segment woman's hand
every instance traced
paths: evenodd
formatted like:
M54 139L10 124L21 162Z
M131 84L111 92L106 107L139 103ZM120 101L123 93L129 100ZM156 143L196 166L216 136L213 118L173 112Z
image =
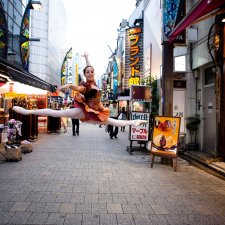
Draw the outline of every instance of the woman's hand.
M86 60L88 57L88 55L86 51L85 51L83 55L82 55Z
M69 84L65 84L65 85L57 87L57 91L59 92L65 90L69 88L68 85Z

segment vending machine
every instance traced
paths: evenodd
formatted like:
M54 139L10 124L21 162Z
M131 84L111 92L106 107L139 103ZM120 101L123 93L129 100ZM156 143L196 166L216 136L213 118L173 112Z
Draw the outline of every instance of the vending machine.
M131 145L127 146L127 150L131 155L133 151L147 150L146 149L146 147L148 142L150 138L150 120L151 98L151 87L146 85L131 85L130 88L130 104L129 112L130 118L131 120L135 120L139 119L148 121L146 122L148 123L137 126L130 126L129 135L130 144Z

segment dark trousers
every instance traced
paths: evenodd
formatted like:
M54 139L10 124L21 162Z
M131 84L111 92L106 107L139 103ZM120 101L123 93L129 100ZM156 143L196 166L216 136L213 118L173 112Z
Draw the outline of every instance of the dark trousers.
M79 119L71 119L72 121L72 129L73 135L74 137L76 133L77 134L79 135Z
M115 127L111 125L108 125L108 131L111 138L114 136L114 137L117 136L118 132L118 127L115 126ZM110 118L117 119L117 117L116 117L112 117Z

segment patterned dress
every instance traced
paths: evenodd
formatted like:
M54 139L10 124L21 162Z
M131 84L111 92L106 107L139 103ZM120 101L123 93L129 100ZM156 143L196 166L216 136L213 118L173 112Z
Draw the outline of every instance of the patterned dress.
M85 82L81 82L80 85L85 87L85 89L84 93L76 92L74 99L74 107L77 108L81 108L85 114L85 118L80 120L83 122L90 121L90 120L102 122L106 122L109 117L110 113L110 109L103 106L103 105L100 100L101 96L99 89L95 89L91 88L91 83ZM96 88L98 87L95 83Z

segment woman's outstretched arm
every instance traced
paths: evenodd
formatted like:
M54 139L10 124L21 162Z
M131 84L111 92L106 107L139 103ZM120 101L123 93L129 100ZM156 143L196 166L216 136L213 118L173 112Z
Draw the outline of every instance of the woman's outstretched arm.
M89 60L87 52L85 52L83 56L84 57L86 62L86 66L91 66L91 64Z
M84 86L80 86L72 84L66 84L57 88L58 91L63 91L64 90L71 89L75 91L81 92L82 93L84 91L85 87Z

